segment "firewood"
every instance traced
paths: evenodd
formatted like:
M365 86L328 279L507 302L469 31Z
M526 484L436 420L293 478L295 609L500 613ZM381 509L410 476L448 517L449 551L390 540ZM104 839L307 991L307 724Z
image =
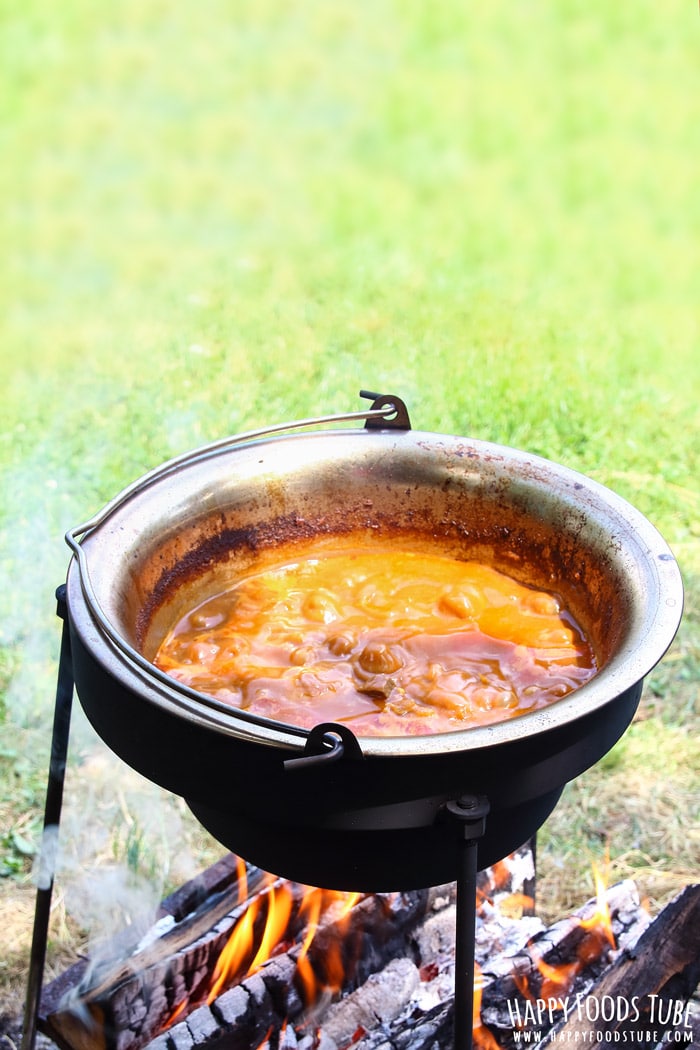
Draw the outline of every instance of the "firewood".
M232 909L236 892L231 888L209 898L191 915L121 962L98 971L97 977L74 989L72 995L42 1019L41 1029L53 1038L67 1041L76 1050L127 1050L139 1046L164 1025L184 998L196 1001L200 991L205 994L210 976L235 924L254 898L263 894L268 888L260 889ZM302 898L302 887L294 887L297 906Z
M483 1028L475 1033L475 1050L497 1046L504 1050L513 1050L515 1043L513 1035L516 1006L521 1018L525 1018L527 998L522 992L530 981L529 993L536 1002L540 991L537 959L565 965L585 943L586 931L581 925L595 913L598 903L593 899L571 916L536 934L518 951L507 950L491 957L483 964L481 1014ZM382 1029L366 1032L352 1044L354 1050L451 1050L453 1034L454 999L451 992L427 1010L412 1004ZM640 907L636 887L627 880L609 888L606 895L615 934L619 942L634 942L647 921ZM610 955L605 950L595 962L589 961L571 990L573 995L608 964Z
M127 957L112 965L108 964L95 968L88 982L83 982L77 991L86 999L97 999L109 989L129 977L135 972L145 970L174 956L188 945L194 943L207 934L229 915L240 913L261 886L264 875L259 869L249 869L247 894L244 902L238 903L239 886L237 880L232 881L217 893L208 895L193 912L171 926L167 926L167 916L163 919L162 934L154 939L142 938L143 947L139 947Z
M158 921L137 946L117 939L99 966L80 964L44 990L39 1028L67 1050L136 1050L159 1032L183 1000L195 1007L203 999L217 958L234 925L255 897L267 892L260 870L248 868L248 896L242 904L236 876L237 860L231 854L163 901ZM452 884L414 893L369 895L354 907L349 929L340 933L329 919L321 924L310 946L307 966L322 977L327 956L335 950L346 976L345 995L396 955L417 950L407 942L426 917L445 911L448 931L453 936L455 888ZM534 863L530 843L478 877L477 903L487 925L502 903L524 915L532 911L534 891ZM254 1032L301 1015L304 1008L295 976L298 945L272 958L262 970L270 1006L256 1005ZM292 890L295 902L287 939L290 944L301 930L299 904L305 888L286 883ZM187 1042L188 1022L176 1016L172 1036ZM208 1024L209 1007L198 1008Z
M219 1043L214 1039L212 1046L219 1045L227 1050L248 1050L262 1042L267 1031L279 1032L287 1022L315 1027L319 1006L305 1004L295 988L294 980L295 962L299 952L298 944L286 953L270 959L258 972L227 991L209 1006L200 1007L169 1030L168 1050L199 1047L199 1034L204 1026L216 1022L219 1027ZM364 987L371 974L384 969L398 955L405 954L413 930L424 914L428 895L426 891L414 891L400 895L369 895L356 904L341 932L335 922L327 922L321 926L309 949L310 968L321 974L329 944L340 944L349 973L349 990L356 984ZM359 951L358 957L351 962L345 955L353 944ZM150 1044L147 1050L158 1050ZM327 1007L330 995L324 1002Z
M240 860L233 853L228 853L218 861L183 884L160 903L156 919L168 915L173 916L178 922L196 910L209 898L225 890L238 891L239 884L238 879ZM246 864L246 877L250 888L253 889L259 870L251 865Z
M59 1011L68 998L74 1001L99 997L106 989L116 986L130 975L174 956L186 945L199 939L235 907L241 895L237 872L238 860L233 854L229 854L185 884L160 903L154 926L136 943L133 931L127 930L114 936L108 944L97 946L94 951L96 962L82 958L42 990L38 1028L53 1038L57 1038L47 1019ZM247 899L258 889L264 875L259 869L246 865Z
M690 999L700 979L700 884L689 886L662 910L641 936L634 947L623 952L608 970L603 974L589 993L592 1002L573 1011L567 1021L553 1029L551 1038L559 1042L566 1040L578 1041L579 1045L592 1045L599 1033L622 1031L631 1032L657 1032L659 1042L668 1030L678 1032L677 1040L683 1043L683 1028L692 1031Z

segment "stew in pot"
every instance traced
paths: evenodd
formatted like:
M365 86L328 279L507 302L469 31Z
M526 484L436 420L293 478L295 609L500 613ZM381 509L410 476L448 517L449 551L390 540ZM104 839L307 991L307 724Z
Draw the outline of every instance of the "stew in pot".
M204 693L262 716L309 728L324 721L347 722L358 736L442 733L500 721L555 702L587 681L597 670L592 648L557 595L524 585L487 564L414 551L366 550L350 546L285 562L243 578L188 612L164 639L154 662L175 678Z

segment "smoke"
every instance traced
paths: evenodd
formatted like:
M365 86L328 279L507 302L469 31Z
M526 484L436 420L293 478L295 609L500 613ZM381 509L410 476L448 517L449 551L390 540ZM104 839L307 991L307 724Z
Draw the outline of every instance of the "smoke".
M70 473L65 467L51 463L50 448L42 444L3 472L3 528L0 534L0 559L4 580L4 600L0 608L0 647L12 656L12 674L4 694L5 712L12 723L22 728L44 728L51 725L58 649L60 642L60 626L55 614L55 590L65 580L69 551L63 542L66 521L70 519L73 497Z
M39 851L34 865L33 876L35 884L39 890L45 891L49 890L55 877L58 854L58 836L59 828L57 824L45 826L42 836Z
M83 752L69 767L59 839L58 870L68 911L88 933L91 944L98 945L128 927L137 933L148 928L166 889L194 876L197 866L188 844L184 805L122 764L103 747L97 745L91 751Z
M64 801L60 824L36 833L37 854L33 876L36 885L47 889L54 877L67 911L87 938L91 956L119 930L148 928L162 896L201 868L201 847L194 840L193 821L184 804L130 770L106 748L89 724L76 697L72 711ZM5 681L0 697L3 719L1 726L6 752L15 751L40 810L48 773L62 625L56 614L55 591L65 580L70 555L63 533L100 507L85 494L91 487L84 470L60 459L60 436L47 431L40 443L26 450L18 446L11 464L3 469L2 529L0 533L0 570L3 576L4 599L0 606L0 653Z

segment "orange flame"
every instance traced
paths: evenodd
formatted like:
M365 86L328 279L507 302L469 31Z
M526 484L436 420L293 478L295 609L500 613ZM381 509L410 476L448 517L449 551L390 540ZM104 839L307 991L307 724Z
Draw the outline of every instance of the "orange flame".
M493 884L496 890L502 889L508 884L511 874L511 869L505 858L494 863L491 867L491 872Z
M307 926L305 934L297 961L297 971L305 992L305 998L307 1003L313 1000L317 986L316 978L308 956L309 947L317 931L321 912L322 890L312 890L304 900L301 911L307 915Z
M596 894L596 908L592 916L588 919L580 919L580 926L587 931L594 931L614 949L616 948L616 942L606 894L606 883L597 865L593 862L593 871Z
M542 979L540 990L540 997L549 1001L556 1002L558 1009L563 1009L563 998L568 994L572 987L575 979L581 969L581 963L578 959L570 963L555 965L550 965L542 958L537 958L535 962Z
M586 932L576 949L576 959L568 963L553 965L535 956L534 961L541 978L538 996L532 995L527 976L515 976L514 980L518 989L525 998L534 1001L537 997L551 1001L559 1009L563 1009L563 999L571 990L578 974L587 966L600 958L606 945L615 949L616 943L606 892L606 882L594 861L592 866L596 893L596 907L589 918L577 918L578 926Z
M234 975L241 969L243 962L252 942L254 925L260 905L259 899L255 899L244 912L234 929L219 957L214 971L211 989L206 1002L211 1003L218 995L222 987L232 975Z
M259 947L248 970L248 974L254 973L271 955L273 950L281 940L288 926L292 908L292 895L290 889L283 884L276 892L274 886L270 887L267 919Z
M325 913L339 931L343 931L351 910L361 895L304 887L267 875L262 889L248 900L248 883L246 863L237 857L238 905L244 907L218 957L207 989L197 1001L185 999L177 1005L162 1029L168 1028L206 998L210 1005L226 987L253 974L268 961L285 938L293 938L303 923L304 931L297 962L298 977L307 1006L313 1004L324 990L334 994L341 989L346 979L346 955L339 938L333 938L324 950L320 976L316 975L308 953ZM259 1046L264 1047L270 1037L269 1032Z
M475 962L474 981L472 1037L474 1046L479 1047L483 1050L500 1050L500 1046L489 1028L483 1024L481 1017L481 1009L484 981L482 972L479 965Z
M532 896L519 892L512 892L498 901L498 906L501 913L507 917L514 919L518 919L532 912L535 902Z
M324 973L322 979L316 976L308 956L310 946L318 930L321 914L328 910L334 903L338 902L335 922L341 932L344 928L351 909L360 897L360 893L346 893L317 889L309 889L301 905L300 914L306 917L307 927L297 961L297 972L303 988L306 1003L311 1004L318 999L322 991L326 990L332 993L339 991L345 979L345 971L340 944L337 940L332 941L324 955Z
M266 1048L269 1048L269 1039L272 1034L273 1030L273 1026L270 1026L267 1031L266 1034L261 1043L260 1042L254 1050L266 1050Z
M236 874L238 890L238 902L241 903L248 897L248 876L246 863L241 857L236 856Z

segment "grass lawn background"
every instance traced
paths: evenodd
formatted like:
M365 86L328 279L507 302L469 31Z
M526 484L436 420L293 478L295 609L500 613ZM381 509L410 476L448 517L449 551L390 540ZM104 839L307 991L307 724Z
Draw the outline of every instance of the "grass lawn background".
M81 0L29 0L0 10L0 236L1 571L0 652L3 698L0 732L1 981L11 1005L18 997L31 922L30 868L43 798L59 632L52 601L69 559L62 535L145 470L207 440L268 423L357 407L359 387L395 392L407 400L414 428L466 434L528 449L584 471L628 498L656 524L677 554L687 585L686 618L673 651L649 681L638 719L614 753L573 785L540 836L540 906L553 918L590 892L589 863L610 849L612 876L634 873L653 908L698 874L698 585L700 542L698 475L700 246L700 93L697 89L700 19L691 3L612 5L601 0L472 5L374 2L290 5L277 0L170 4L129 0L107 10ZM50 966L77 950L107 896L120 923L144 881L154 894L215 851L178 808L110 760L76 715Z

